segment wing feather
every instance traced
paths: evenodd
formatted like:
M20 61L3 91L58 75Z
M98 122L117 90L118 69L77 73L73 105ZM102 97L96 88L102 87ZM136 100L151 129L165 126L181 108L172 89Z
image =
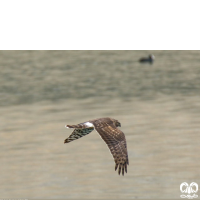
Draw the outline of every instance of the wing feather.
M117 170L118 167L118 170L119 176L122 171L122 175L124 175L124 169L127 174L127 165L129 164L128 157L127 146L125 137L124 133L113 124L111 123L100 121L100 124L98 119L97 121L93 121L93 123L97 132L99 133L102 138L108 146L116 164L115 166L115 170Z

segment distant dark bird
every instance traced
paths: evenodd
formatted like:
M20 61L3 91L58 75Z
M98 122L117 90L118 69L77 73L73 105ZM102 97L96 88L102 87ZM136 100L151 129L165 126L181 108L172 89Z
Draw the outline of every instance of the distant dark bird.
M124 169L127 174L127 164L129 164L128 156L127 147L125 136L123 132L119 129L116 127L121 127L121 125L119 121L111 118L97 118L99 119L90 120L87 122L81 123L77 125L66 125L66 128L74 128L74 130L70 136L66 139L65 139L64 143L68 143L72 141L80 138L88 134L94 130L94 129L99 133L101 137L105 142L110 150L110 151L114 158L115 164L116 162L115 168L115 172L118 169L119 176L122 170L122 175L124 175Z
M156 57L152 54L150 54L149 57L146 58L144 57L139 60L140 63L148 63L152 64L154 62L155 58Z

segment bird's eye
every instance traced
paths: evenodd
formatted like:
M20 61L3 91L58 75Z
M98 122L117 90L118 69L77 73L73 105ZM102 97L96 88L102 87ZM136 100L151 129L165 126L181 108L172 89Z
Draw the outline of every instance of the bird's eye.
M120 127L121 127L121 125L118 121L116 125Z

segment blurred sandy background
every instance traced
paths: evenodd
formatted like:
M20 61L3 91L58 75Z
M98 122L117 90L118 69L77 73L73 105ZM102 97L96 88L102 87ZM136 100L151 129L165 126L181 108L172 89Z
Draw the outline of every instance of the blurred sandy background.
M174 199L180 198L181 193L179 187L182 182L195 182L200 184L200 51L0 51L0 173L0 198L45 198L124 199L135 198ZM65 129L65 124L75 124L99 117L110 117L118 119L122 125L121 129L126 135L129 157L128 173L124 177L117 174L114 170L114 162L103 140L94 132L74 142L64 145L64 140L71 134L71 130ZM154 53L156 59L153 65L139 63L138 58Z

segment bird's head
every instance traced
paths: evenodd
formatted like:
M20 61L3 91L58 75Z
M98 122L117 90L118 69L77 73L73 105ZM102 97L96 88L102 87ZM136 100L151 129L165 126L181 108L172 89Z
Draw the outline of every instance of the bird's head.
M154 60L155 58L156 57L152 54L150 54L149 57L151 60Z
M121 127L121 123L117 120L115 120L114 123L116 127Z

